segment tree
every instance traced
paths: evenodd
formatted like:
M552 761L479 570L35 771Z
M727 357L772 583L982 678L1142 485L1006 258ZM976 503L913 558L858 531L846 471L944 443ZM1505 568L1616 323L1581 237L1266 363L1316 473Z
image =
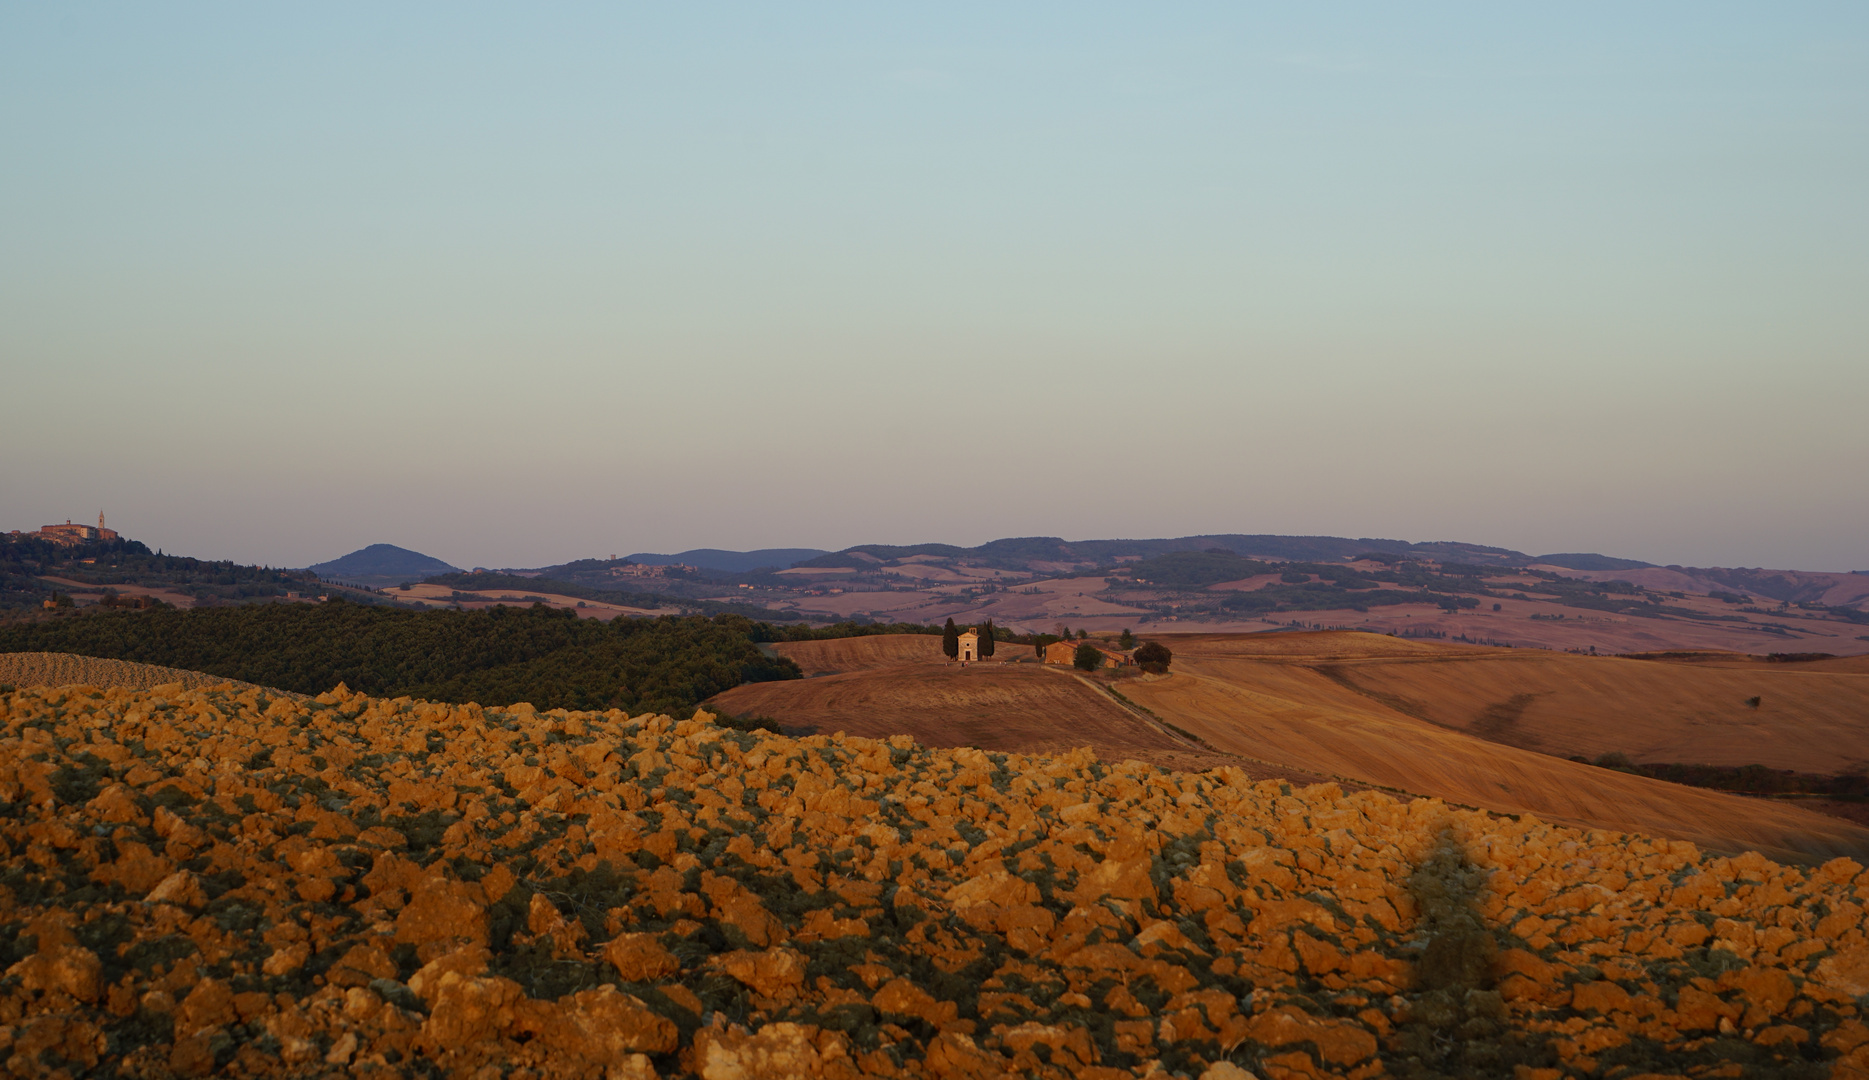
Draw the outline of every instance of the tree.
M1103 665L1105 659L1103 653L1088 642L1078 645L1073 657L1073 666L1079 670L1094 671Z
M1135 663L1145 671L1157 674L1166 673L1172 660L1171 650L1156 642L1149 642L1137 648L1134 654Z
M1089 635L1087 629L1080 628L1076 633L1077 639L1081 641L1087 640Z
M1033 636L1033 643L1036 655L1042 660L1048 646L1060 640L1059 636L1048 634L1038 634Z
M995 631L991 618L980 628L979 637L979 656L983 659L992 657L995 652Z
M1135 644L1135 638L1129 628L1124 628L1119 638L1118 643L1120 649L1127 650L1134 648Z
M959 630L951 617L947 619L942 638L942 650L950 660L957 659L959 652Z

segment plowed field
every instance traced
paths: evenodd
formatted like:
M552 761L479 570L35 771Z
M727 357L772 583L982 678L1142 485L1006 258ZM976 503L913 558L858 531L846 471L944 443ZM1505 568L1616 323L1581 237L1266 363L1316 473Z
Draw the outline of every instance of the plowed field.
M1717 858L1681 841L1576 829L1325 785L1300 789L1222 768L1202 775L1096 761L1088 752L1039 758L853 737L786 738L655 716L453 706L334 693L303 701L232 688L146 692L68 688L0 694L0 1048L9 1076L278 1076L810 1080L1097 1080L1652 1076L1860 1079L1869 1073L1869 944L1863 923L1869 871L1845 858L1805 871L1752 855Z

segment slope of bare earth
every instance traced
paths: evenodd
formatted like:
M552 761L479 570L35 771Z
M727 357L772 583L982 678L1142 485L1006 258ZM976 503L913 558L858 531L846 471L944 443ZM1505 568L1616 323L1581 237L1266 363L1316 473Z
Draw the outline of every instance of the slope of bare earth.
M1203 636L1174 640L1174 671L1166 677L1125 682L1123 694L1221 752L1243 753L1298 768L1496 810L1687 839L1723 850L1761 849L1778 858L1802 860L1869 851L1869 831L1838 819L1783 805L1668 784L1489 741L1412 715L1415 699L1357 688L1370 654L1432 671L1433 645L1353 634L1287 635L1259 637ZM1621 715L1620 724L1640 728L1648 714L1637 708ZM1447 650L1450 658L1472 657L1489 651ZM1679 675L1692 679L1692 669L1675 667Z
M0 684L15 686L62 685L72 684L145 690L161 686L177 686L188 689L225 685L246 689L258 689L250 684L233 682L221 677L192 671L112 659L104 659L61 653L28 652L24 653L0 653ZM292 697L282 691L267 690L271 693Z

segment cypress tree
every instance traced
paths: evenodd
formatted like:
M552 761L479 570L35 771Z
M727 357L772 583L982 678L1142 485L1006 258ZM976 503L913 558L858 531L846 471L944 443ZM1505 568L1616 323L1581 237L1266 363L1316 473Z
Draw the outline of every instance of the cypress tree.
M980 630L979 653L982 660L994 656L995 648L994 629L992 620L988 619Z
M942 650L951 661L959 656L959 631L951 617L947 619L942 638Z

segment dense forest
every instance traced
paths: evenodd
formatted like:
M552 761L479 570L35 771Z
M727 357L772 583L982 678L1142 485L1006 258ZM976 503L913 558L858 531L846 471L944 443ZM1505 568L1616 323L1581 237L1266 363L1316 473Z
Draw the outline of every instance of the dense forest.
M762 653L755 641L774 640L784 631L734 615L587 620L544 607L418 612L334 600L323 604L262 604L181 611L108 612L0 627L0 652L45 651L159 664L307 694L323 693L341 682L370 695L501 705L527 701L539 708L687 712L703 699L744 682L798 678L802 674L794 662Z

